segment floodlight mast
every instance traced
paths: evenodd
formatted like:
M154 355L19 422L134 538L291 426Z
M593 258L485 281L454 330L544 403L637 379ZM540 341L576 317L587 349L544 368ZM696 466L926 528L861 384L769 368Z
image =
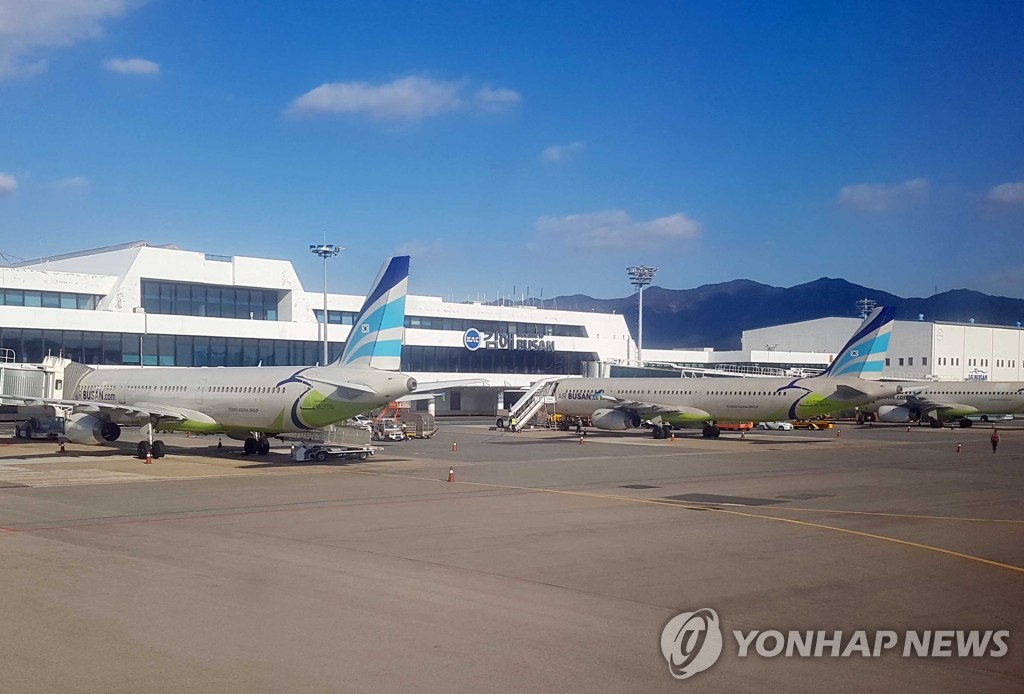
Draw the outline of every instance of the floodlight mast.
M643 328L643 292L645 287L651 284L653 277L659 268L646 266L631 266L626 268L631 284L638 289L639 298L638 311L638 320L637 359L640 366L643 367L642 350Z
M327 301L328 297L327 286L327 259L339 254L344 248L339 245L323 243L321 244L314 244L309 246L311 252L323 259L324 286L323 287L323 315L322 319L323 351L323 357L322 366L326 366L328 362L329 351L328 344L328 334L327 330L328 322L328 306Z

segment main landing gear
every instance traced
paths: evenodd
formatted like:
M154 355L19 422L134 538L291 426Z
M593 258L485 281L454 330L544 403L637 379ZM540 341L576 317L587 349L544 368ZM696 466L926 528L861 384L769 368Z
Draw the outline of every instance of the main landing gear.
M245 455L259 455L264 456L270 453L270 441L266 438L260 438L250 437L244 440L243 449Z
M150 455L155 459L164 457L166 450L165 444L159 440L154 441L153 437L154 429L157 420L154 416L148 425L143 427L146 431L147 437L147 441L140 441L137 445L137 454L138 458L144 460Z
M713 424L705 424L702 429L702 436L705 438L719 438L721 431L717 425Z
M670 439L672 436L672 426L669 424L663 424L659 425L652 425L652 434L654 439Z

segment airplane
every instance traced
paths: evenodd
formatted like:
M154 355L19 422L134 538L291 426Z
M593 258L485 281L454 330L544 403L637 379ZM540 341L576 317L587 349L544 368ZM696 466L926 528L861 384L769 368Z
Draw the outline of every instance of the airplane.
M867 415L877 417L878 421L899 423L926 422L934 428L940 428L944 421L958 421L960 427L969 429L974 423L967 415L981 415L982 421L987 421L987 415L1024 413L1024 382L1018 381L999 382L979 381L917 383L903 382L904 393L893 397L880 400L861 408Z
M721 434L717 422L768 421L809 418L855 407L903 392L903 385L873 380L881 376L896 311L892 308L877 308L864 322L822 375L803 378L706 378L699 379L667 378L583 378L561 379L556 382L552 393L557 411L566 416L589 417L596 428L607 430L624 430L641 426L643 419L657 420L652 432L655 438L669 438L673 427L701 427L703 437L716 438Z
M71 399L1 397L2 401L70 408L73 413L66 419L65 435L72 443L97 445L118 440L122 425L140 425L147 429L147 440L138 442L137 453L140 458L164 456L166 448L162 441L153 439L153 432L180 431L202 433L220 433L244 442L244 453L266 455L271 450L268 438L284 433L308 431L345 420L418 390L416 380L399 371L403 336L410 256L397 256L385 260L358 315L340 358L325 366L299 367L188 367L96 369L75 363L65 374L85 373L73 386Z

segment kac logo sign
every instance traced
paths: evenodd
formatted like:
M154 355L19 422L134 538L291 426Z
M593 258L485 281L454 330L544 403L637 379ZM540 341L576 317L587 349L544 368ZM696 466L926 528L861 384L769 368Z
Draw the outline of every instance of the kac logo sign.
M468 328L464 334L464 344L467 349L471 351L476 351L482 346L482 335L476 328Z
M661 637L661 650L668 663L672 676L678 679L686 679L711 667L720 657L723 645L723 639L717 613L708 607L692 612L682 613L672 618L663 629Z

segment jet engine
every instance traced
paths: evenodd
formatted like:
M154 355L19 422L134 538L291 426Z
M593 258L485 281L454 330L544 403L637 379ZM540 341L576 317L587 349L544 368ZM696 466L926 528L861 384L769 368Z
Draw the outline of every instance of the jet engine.
M95 445L115 441L120 437L121 427L117 424L109 421L105 421L88 414L78 413L70 416L65 423L65 435L72 443L87 445Z
M915 421L919 418L916 412L910 408L905 406L882 405L878 407L878 419L883 422L898 423L905 423Z
M637 427L640 425L639 417L619 410L609 409L598 409L592 414L591 419L594 426L600 429L607 430L624 430Z

